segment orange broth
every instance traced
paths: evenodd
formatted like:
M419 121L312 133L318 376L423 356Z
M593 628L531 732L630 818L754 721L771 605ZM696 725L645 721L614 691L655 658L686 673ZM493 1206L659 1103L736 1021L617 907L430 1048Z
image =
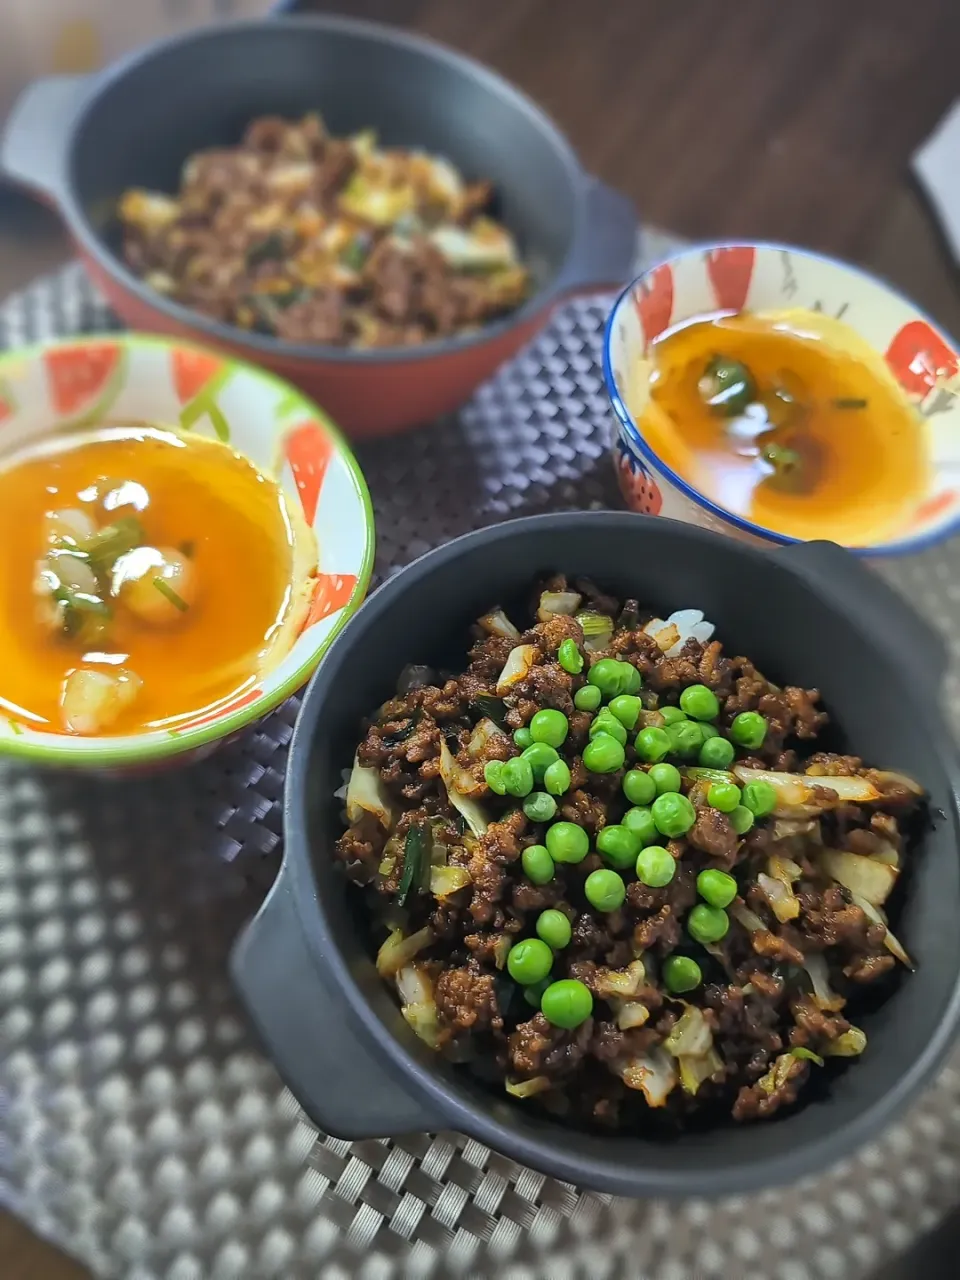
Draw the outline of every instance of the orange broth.
M106 671L122 666L136 673L143 683L136 700L105 732L126 733L177 725L227 702L255 684L261 663L275 640L291 605L294 534L279 486L233 450L217 442L141 425L110 427L52 437L0 463L0 705L15 719L47 731L61 732L60 696L68 671L86 666ZM149 545L177 548L191 560L196 596L173 626L153 628L118 604L113 608L107 636L92 649L64 634L52 634L38 619L35 581L38 562L45 552L44 518L52 510L70 508L95 512L101 524L123 511L103 512L103 495L117 488L130 499Z
M928 461L925 434L911 405L882 365L850 353L863 343L849 327L819 315L800 311L775 314L726 313L698 318L668 331L651 346L650 396L639 427L660 459L682 478L720 506L769 529L801 539L826 538L848 545L869 545L894 538L908 520L927 487ZM752 375L757 397L745 411L730 414L706 403L699 379L716 356L740 362ZM780 440L801 460L793 483L784 483L764 457L765 442Z

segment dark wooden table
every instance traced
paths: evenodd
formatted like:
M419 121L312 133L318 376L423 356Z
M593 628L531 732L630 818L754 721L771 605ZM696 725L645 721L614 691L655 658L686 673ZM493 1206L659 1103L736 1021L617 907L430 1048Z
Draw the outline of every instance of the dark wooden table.
M953 331L960 333L960 295L954 270L908 174L908 160L960 91L960 3L956 0L742 0L387 0L298 0L297 7L395 22L419 30L486 61L541 102L563 128L590 169L634 198L645 220L691 237L750 236L791 241L851 258L893 279Z

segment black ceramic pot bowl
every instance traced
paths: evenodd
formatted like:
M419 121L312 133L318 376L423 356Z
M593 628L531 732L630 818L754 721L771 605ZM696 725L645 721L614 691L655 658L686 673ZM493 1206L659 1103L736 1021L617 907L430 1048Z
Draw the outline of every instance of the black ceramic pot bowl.
M349 1139L448 1128L462 1131L526 1164L566 1181L623 1195L710 1195L750 1191L817 1171L873 1136L912 1099L940 1062L957 1026L960 1003L960 864L958 860L957 757L937 706L946 657L939 641L874 572L832 544L812 543L767 551L666 519L605 512L529 517L467 535L413 563L376 592L335 642L307 691L291 749L285 799L286 845L282 870L268 899L234 949L233 974L269 1053L309 1115L326 1131ZM902 770L923 782L940 817L917 853L897 931L919 964L885 1003L862 1019L870 1043L863 1058L838 1074L824 1094L781 1120L686 1134L669 1144L634 1136L603 1136L571 1130L484 1088L433 1054L414 1037L377 973L331 847L341 828L341 802L333 797L355 748L361 718L393 692L398 671L408 662L442 662L464 652L467 625L486 608L521 591L547 568L592 577L615 592L648 601L662 616L679 607L702 608L730 652L747 654L774 680L819 688L850 749L885 767Z

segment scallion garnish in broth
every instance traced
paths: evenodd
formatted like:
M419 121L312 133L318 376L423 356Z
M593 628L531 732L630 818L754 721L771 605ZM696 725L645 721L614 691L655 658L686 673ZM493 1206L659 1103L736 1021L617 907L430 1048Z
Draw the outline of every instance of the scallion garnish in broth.
M178 727L244 693L290 647L307 607L317 558L313 535L274 481L226 445L191 434L139 425L111 426L49 437L0 464L0 707L19 721L49 731L89 735Z
M849 325L817 313L798 310L774 313L726 313L700 317L669 330L652 345L649 356L649 398L640 416L639 427L660 460L715 503L764 527L801 539L828 538L847 545L868 545L892 539L905 527L927 486L928 454L923 422L880 359Z

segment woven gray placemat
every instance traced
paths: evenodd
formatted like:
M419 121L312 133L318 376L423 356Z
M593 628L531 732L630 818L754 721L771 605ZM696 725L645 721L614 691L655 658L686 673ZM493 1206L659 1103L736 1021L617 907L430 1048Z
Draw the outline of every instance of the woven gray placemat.
M294 700L240 741L190 771L125 784L53 775L0 763L0 1200L102 1276L146 1280L389 1280L393 1277L613 1278L763 1280L853 1279L931 1226L960 1195L960 1071L955 1061L901 1123L853 1160L786 1191L675 1206L588 1194L543 1177L453 1133L349 1144L317 1134L251 1040L224 974L229 945L272 877L279 849L281 780L296 707ZM563 309L536 343L480 391L459 419L359 450L377 509L381 577L450 535L519 513L615 502L607 449L610 421L596 358L608 299L582 300ZM0 307L0 346L116 325L77 266L70 266ZM954 639L960 614L958 543L887 570ZM958 710L955 668L950 689L953 712Z

